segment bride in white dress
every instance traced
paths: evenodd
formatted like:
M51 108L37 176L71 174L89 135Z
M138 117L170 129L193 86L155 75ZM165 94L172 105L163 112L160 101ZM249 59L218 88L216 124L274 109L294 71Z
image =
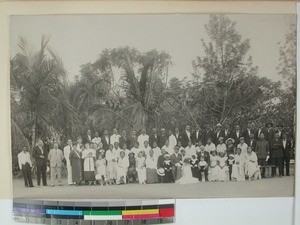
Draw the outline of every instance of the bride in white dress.
M177 179L176 183L181 184L187 184L198 183L199 181L198 179L193 177L192 175L191 166L190 162L191 160L184 149L181 150L182 158L182 176L178 181Z

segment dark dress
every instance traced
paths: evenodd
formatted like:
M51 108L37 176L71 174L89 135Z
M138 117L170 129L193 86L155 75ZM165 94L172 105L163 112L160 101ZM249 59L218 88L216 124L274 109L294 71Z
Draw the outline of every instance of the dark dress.
M132 157L129 157L129 164L128 171L127 175L128 183L136 183L137 181L137 176L136 165L136 161L134 157L130 158Z
M82 154L76 150L72 150L74 151L71 151L69 157L72 169L72 181L78 183L82 180L82 161L81 156Z
M192 176L195 178L199 178L199 171L198 164L199 160L197 159L191 159L190 162L191 166Z
M174 183L175 181L173 174L173 171L172 170L173 166L170 160L165 160L163 163L163 167L165 171L164 182L165 183Z

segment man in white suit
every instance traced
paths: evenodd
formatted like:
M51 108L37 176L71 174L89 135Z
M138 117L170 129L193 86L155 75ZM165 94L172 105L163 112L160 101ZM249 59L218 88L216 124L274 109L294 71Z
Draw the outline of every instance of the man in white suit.
M48 160L50 161L51 173L51 186L53 187L55 186L54 181L57 173L59 186L62 186L62 169L64 156L62 150L58 149L58 143L56 142L54 142L53 147L53 149L51 149L48 156Z
M64 147L63 154L64 152L64 157L66 161L67 170L68 176L68 185L72 185L73 184L72 177L72 169L69 157L70 154L73 149L72 144L72 140L68 140L68 145Z

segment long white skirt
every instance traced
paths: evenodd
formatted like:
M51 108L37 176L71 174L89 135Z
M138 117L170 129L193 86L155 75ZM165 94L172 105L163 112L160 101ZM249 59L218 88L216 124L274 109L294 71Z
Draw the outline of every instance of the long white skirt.
M144 167L140 168L136 168L138 175L139 183L141 184L146 182L146 168Z
M249 177L250 178L255 177L253 178L260 179L260 170L257 163L248 162L247 164L246 162L246 173Z
M188 165L183 165L182 168L182 177L176 181L176 183L181 184L188 184L197 183L200 181L196 178L195 178L192 176L191 165L187 164Z
M244 181L245 179L245 170L244 166L239 165L235 164L233 164L232 167L232 178L237 180L238 181Z
M117 183L120 183L122 177L124 183L126 183L126 179L128 168L118 167L117 168Z
M216 166L212 168L211 166L208 172L208 177L209 181L218 181L219 179L219 171L220 167L219 166Z
M228 172L229 170L227 166L222 167L224 168L219 167L219 177L218 175L219 181L227 181L229 180L229 176Z

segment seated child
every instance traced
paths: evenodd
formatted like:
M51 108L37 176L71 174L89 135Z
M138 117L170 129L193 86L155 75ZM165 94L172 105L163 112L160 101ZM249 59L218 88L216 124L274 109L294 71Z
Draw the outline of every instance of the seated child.
M202 182L208 181L208 163L206 162L204 157L202 156L201 155L200 160L198 164L199 170L199 181L204 181ZM202 177L202 173L204 173L205 177L205 180L201 179L204 177Z

